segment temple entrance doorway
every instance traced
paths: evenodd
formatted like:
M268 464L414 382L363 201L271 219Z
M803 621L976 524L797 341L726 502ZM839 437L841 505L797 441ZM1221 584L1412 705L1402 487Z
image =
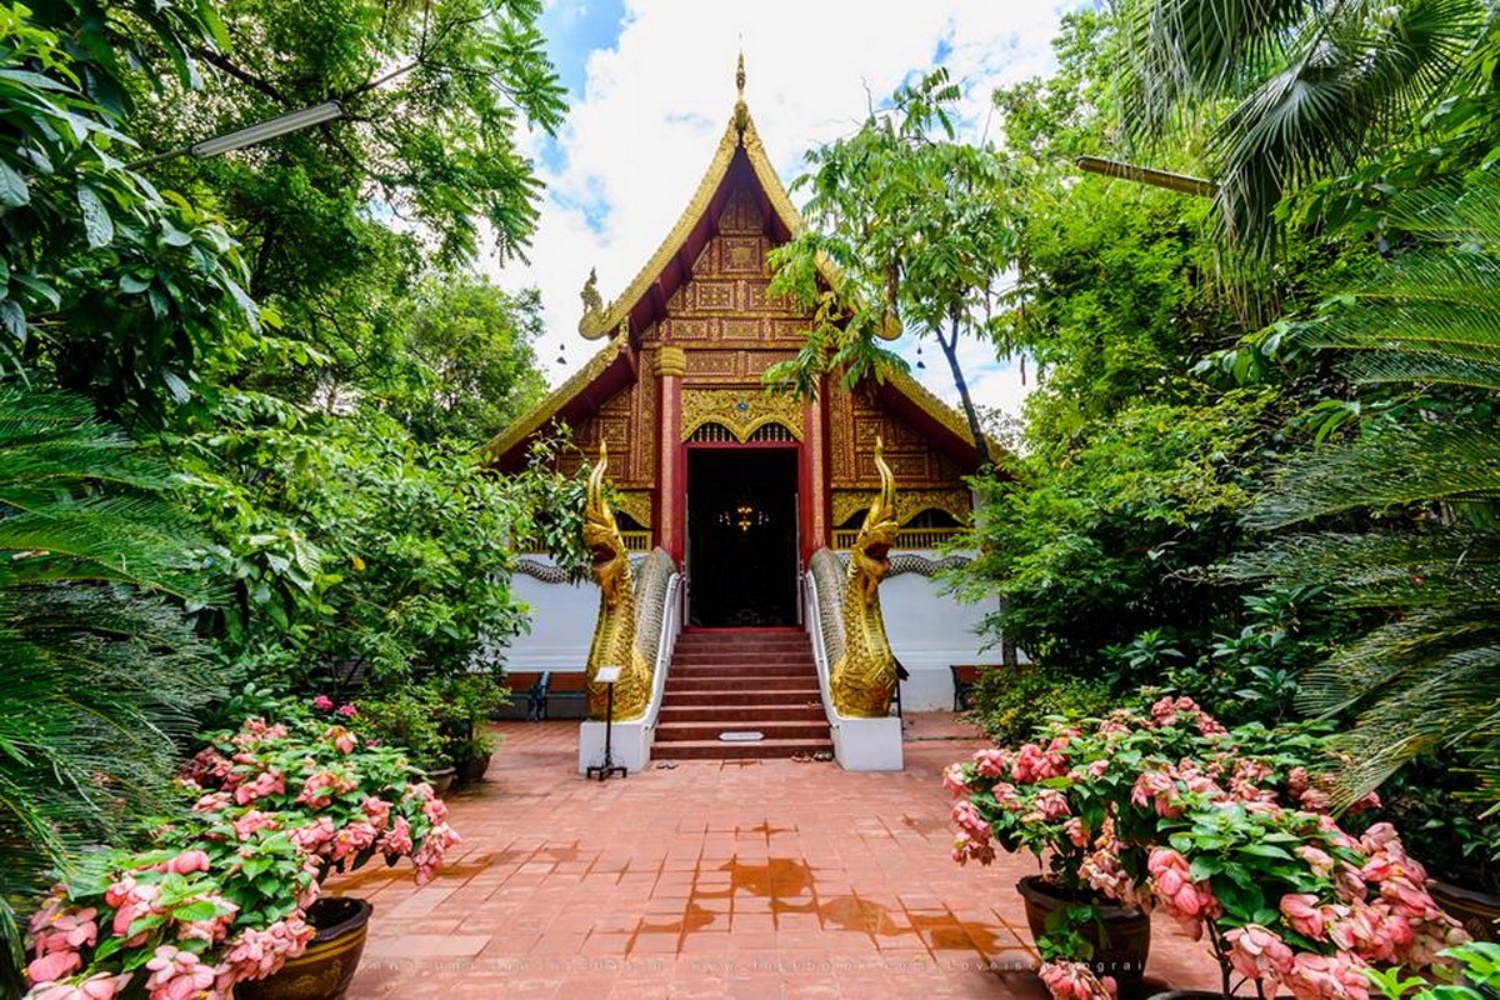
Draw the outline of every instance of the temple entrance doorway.
M796 626L798 617L797 454L795 448L688 448L687 560L690 588L688 623L693 626L722 628Z

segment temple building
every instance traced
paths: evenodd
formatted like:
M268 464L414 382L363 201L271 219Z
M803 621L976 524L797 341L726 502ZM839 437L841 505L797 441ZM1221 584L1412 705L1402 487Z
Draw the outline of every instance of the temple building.
M743 99L742 92L705 176L661 245L627 287L606 305L589 276L579 333L602 346L581 369L487 447L494 467L505 472L525 467L530 442L556 422L568 425L579 454L563 460L575 468L607 446L615 519L631 552L664 551L684 575L681 622L690 629L797 627L806 619L799 583L816 550L849 548L881 486L875 458L877 440L896 481L900 530L882 593L892 650L913 675L902 690L908 707L949 707L953 700L949 666L998 659L998 651L983 654L975 626L993 607L957 605L933 580L939 546L973 515L972 495L963 478L975 472L979 458L964 418L905 373L892 370L849 391L829 377L811 402L766 391L761 380L768 365L794 357L811 322L808 313L771 291L767 254L803 225L769 160ZM521 559L516 587L534 613L533 632L517 641L510 655L513 670L582 670L598 592L590 585L570 586L538 556Z

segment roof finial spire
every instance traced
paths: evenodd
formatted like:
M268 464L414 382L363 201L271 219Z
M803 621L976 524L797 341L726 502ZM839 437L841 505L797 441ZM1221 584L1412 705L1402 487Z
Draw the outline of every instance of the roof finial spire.
M742 141L749 121L748 109L744 99L745 74L743 52L742 50L738 55L736 74L736 84L738 94L734 110L734 126Z

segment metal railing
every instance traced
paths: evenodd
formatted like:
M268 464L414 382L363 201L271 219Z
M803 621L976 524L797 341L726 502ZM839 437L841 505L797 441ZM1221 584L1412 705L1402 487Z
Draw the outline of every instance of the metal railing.
M620 534L627 550L631 552L652 552L652 533L648 531L621 531Z
M942 528L899 528L896 544L896 549L933 549L938 548L962 532L963 528L946 527ZM854 546L859 534L859 529L836 529L833 533L833 549L846 550Z

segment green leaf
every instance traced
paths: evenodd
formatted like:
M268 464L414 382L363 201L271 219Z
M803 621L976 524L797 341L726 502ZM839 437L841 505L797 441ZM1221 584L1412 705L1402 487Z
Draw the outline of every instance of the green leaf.
M106 246L113 241L115 231L113 220L103 200L94 188L87 186L80 186L77 192L77 200L82 211L82 217L89 246L95 248Z
M0 161L0 204L9 207L17 207L27 204L30 199L30 193L25 179L7 163Z

